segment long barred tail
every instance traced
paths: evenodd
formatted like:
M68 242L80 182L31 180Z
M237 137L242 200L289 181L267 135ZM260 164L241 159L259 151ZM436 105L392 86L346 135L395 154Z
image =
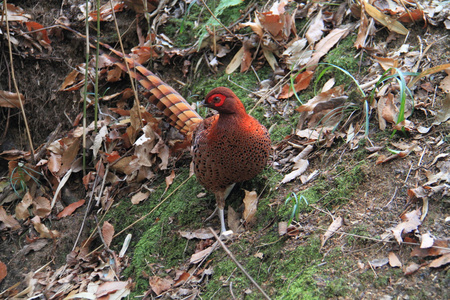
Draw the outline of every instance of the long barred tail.
M141 85L152 93L156 97L152 102L164 113L171 125L178 129L181 133L186 135L194 128L193 125L197 124L203 120L184 98L170 86L165 83L154 74L143 66L132 59L129 56L115 50L105 43L101 45L124 59L128 64L130 70L130 74L134 79L138 80ZM102 54L112 61L125 72L128 73L127 67L123 62L108 55ZM136 69L139 73L135 72Z

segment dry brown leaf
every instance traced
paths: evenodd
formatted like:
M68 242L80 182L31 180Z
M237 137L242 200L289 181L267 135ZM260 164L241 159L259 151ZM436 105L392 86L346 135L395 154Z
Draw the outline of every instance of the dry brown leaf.
M100 20L103 21L112 21L114 16L113 11L115 12L119 12L123 10L124 8L124 1L118 0L109 0L108 2L103 5L99 8L100 14L99 12ZM89 13L89 21L97 21L97 11L92 11L90 12Z
M414 77L414 79L409 82L408 85L409 88L413 87L422 77L430 75L438 72L443 71L450 68L450 62L449 64L445 64L436 66L431 68L429 68L422 72L418 75Z
M60 154L55 154L54 152L50 152L50 156L48 158L48 162L47 164L49 171L53 173L53 174L57 173L60 169L61 165L61 161L62 157Z
M79 65L72 71L67 75L64 81L59 89L59 91L74 91L80 89L83 85L84 87L84 75L85 63Z
M242 73L246 72L250 68L252 60L252 52L250 51L250 47L247 46L247 43L244 43L244 54L241 61L240 68L240 72ZM270 62L269 63L270 65Z
M200 239L204 240L213 238L214 236L209 229L196 229L198 230L190 231L179 231L180 235L184 238L188 239L188 240L196 238L196 239Z
M321 9L314 19L311 22L309 27L305 35L306 39L308 40L309 44L313 45L316 42L323 36L323 31L325 27L323 19L322 11Z
M243 214L243 218L247 224L252 225L256 222L256 217L255 217L257 210L258 200L258 196L256 192L257 191L250 191L244 190L245 192L245 197L243 200L244 206L245 206Z
M364 3L366 2L362 2L361 5L361 12L360 10L361 17L360 24L357 37L354 46L358 49L365 47L366 43L366 39L368 35L369 29L369 21L366 14L365 15L364 7Z
M20 229L21 226L20 225L18 221L12 216L7 214L3 206L0 206L0 221L3 222L5 227L14 230Z
M109 82L116 82L120 80L121 80L122 73L122 69L118 66L114 66L112 69L108 70L107 75L106 81Z
M400 217L403 222L399 224L394 228L393 227L392 232L395 238L400 245L403 241L402 237L402 233L408 233L414 230L418 229L418 226L422 225L420 219L421 213L420 209L416 209L416 210L406 213L400 216Z
M273 52L267 49L263 48L263 52L264 56L272 69L274 72L278 67L278 63L275 56ZM241 68L241 72L243 72L242 69L242 65ZM250 60L251 62L251 58L250 56Z
M187 272L182 272L178 278L179 279L175 278L176 280L174 284L172 285L175 287L179 286L185 283L191 276L191 274Z
M167 191L171 184L172 184L175 177L175 172L176 171L172 170L171 174L165 178L165 180L166 186L165 191Z
M78 208L82 206L85 202L85 201L86 200L82 199L78 201L70 204L63 209L57 216L58 219L63 218L69 216Z
M307 169L309 165L309 161L304 159L301 159L295 163L295 169L291 172L285 175L281 182L281 184L283 184L289 182L303 174Z
M397 68L399 66L399 62L398 59L391 58L385 57L379 57L375 56L374 59L374 60L378 62L384 71L388 70L389 69Z
M135 205L145 200L149 197L150 193L149 191L145 192L139 192L132 196L131 201L131 203Z
M31 205L33 201L32 197L28 191L23 197L21 202L17 204L15 210L15 214L16 218L20 220L24 220L28 218L30 215L28 209Z
M56 238L60 236L60 233L56 230L50 230L43 224L42 224L39 216L35 216L35 217L31 219L31 221L35 229L40 235L41 238L48 238L52 239Z
M322 57L328 53L328 51L342 39L345 38L350 31L353 26L341 26L340 28L336 28L332 30L329 34L316 44L315 49L316 50L312 56L310 60L306 65L306 67L316 67Z
M334 235L337 230L342 226L343 222L343 218L341 217L337 217L330 225L327 230L323 236L321 236L321 246L323 247L327 240L333 235Z
M440 107L436 115L435 120L433 123L433 125L438 125L442 123L448 121L446 120L450 119L450 93L448 93L444 98Z
M316 106L322 103L323 107L324 106L329 106L323 103L330 102L330 106L332 107L336 106L333 101L333 97L334 98L342 96L342 95L344 91L344 88L341 84L341 86L337 86L328 90L329 91L322 92L313 98L308 101L307 103L300 106L296 109L299 112L314 111Z
M126 281L113 281L111 282L105 282L100 285L95 293L96 299L100 299L100 297L102 297L120 290L129 289L128 287L130 283ZM120 299L122 298L118 298L116 299Z
M38 240L34 240L29 244L25 245L17 254L23 255L27 255L29 252L34 251L36 252L40 250L46 246L49 242L47 239L36 239Z
M244 52L245 52L244 46L241 47L241 48L235 55L231 61L228 65L225 71L227 73L225 74L230 74L234 72L241 64L242 60L244 56Z
M418 8L412 11L409 11L405 12L401 15L399 17L397 20L404 23L409 23L423 21L421 20L425 21L425 25L427 22L426 18L424 15L424 11Z
M47 217L50 214L51 210L51 204L50 200L44 197L38 197L34 199L33 200L33 214L43 218Z
M7 276L7 267L4 263L0 261L0 283L1 283L3 279Z
M249 26L253 31L254 32L260 37L262 37L264 32L263 33L263 29L257 18L255 21L256 22L249 22L251 21L245 23L241 23L237 26L239 26L239 28L243 28ZM231 73L226 73L229 74Z
M106 220L103 224L102 228L102 232L103 238L107 247L110 247L114 234L114 226L108 222Z
M402 264L397 255L393 252L389 252L389 263L391 267L402 267Z
M216 246L218 243L219 242L215 242L213 245L201 251L195 253L191 256L190 260L190 264L194 264L198 263L204 259L205 257L209 256L212 251L215 250Z
M407 35L409 32L401 23L391 17L384 14L377 9L366 1L364 1L364 8L368 15L372 17L377 21L390 30L403 35Z
M434 240L433 247L427 248L421 248L418 246L413 249L410 254L413 257L421 257L438 256L450 253L449 245L449 241L445 240Z
M414 273L418 270L420 269L421 265L420 265L416 263L412 262L407 266L403 268L404 274L406 275L410 275Z
M432 261L429 265L429 267L436 268L443 266L450 263L450 253L448 253Z
M282 236L286 234L287 233L287 229L288 225L287 222L279 222L278 225L278 232L279 236Z
M77 156L80 149L80 138L65 138L60 141L64 143L64 151L62 155L61 162L61 167L57 174L58 177L61 177L66 174L69 169L71 168L72 164L75 160L76 156Z
M20 108L20 99L22 99L22 103L24 103L25 99L23 95L20 92L19 94L6 91L0 90L0 107L16 108Z
M153 276L149 278L149 283L153 291L157 296L166 291L170 289L174 283L174 280L169 277L162 278L157 276Z
M307 70L298 74L294 80L294 88L296 92L298 92L306 89L309 85L311 80L314 73L313 71ZM278 99L285 99L290 98L293 94L294 96L294 92L290 83L288 83L283 86L282 91L278 97Z
M432 235L428 232L426 233L421 235L421 243L420 248L429 248L433 246L434 244L434 239Z
M17 21L21 22L25 22L32 18L33 17L29 14L25 14L23 9L21 7L8 3L6 7L7 8L6 10L8 21L8 22Z

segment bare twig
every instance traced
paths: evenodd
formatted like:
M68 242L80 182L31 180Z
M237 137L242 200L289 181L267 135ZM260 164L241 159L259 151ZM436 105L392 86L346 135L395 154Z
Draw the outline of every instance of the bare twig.
M227 254L233 261L236 265L245 275L257 288L264 296L265 298L270 300L271 299L258 284L243 267L236 259L229 249L226 246L220 239L211 227L209 227L209 229L221 246L225 251Z
M5 11L4 10L4 14L6 25L6 29L8 41L9 56L11 68L11 73L14 86L16 92L18 96L21 110L24 121L25 126L31 154L31 162L34 166L35 164L35 158L34 149L29 128L27 119L23 105L22 98L20 95L19 89L16 81L14 68L13 61L12 51L9 26L7 8L7 1L5 0L4 3L3 7Z

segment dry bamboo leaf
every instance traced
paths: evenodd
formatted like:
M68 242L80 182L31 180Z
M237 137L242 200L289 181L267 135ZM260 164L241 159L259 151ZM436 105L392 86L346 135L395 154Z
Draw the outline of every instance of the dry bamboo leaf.
M234 72L241 64L242 60L244 56L244 45L235 55L225 70L226 74L230 74Z

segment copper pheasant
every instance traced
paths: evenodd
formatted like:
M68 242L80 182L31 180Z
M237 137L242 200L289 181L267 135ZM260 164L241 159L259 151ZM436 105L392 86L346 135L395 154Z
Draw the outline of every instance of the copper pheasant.
M222 233L226 231L224 216L225 201L235 184L251 179L261 172L267 163L271 147L270 138L267 129L254 118L247 114L244 106L240 100L230 89L223 87L215 88L207 94L203 105L215 110L219 113L206 119L201 118L181 95L151 72L128 57L115 52L125 59L132 71L129 73L156 97L152 102L164 113L170 123L186 135L192 135L192 151L195 173L199 183L209 191L214 193L219 211ZM116 62L126 73L127 69L125 65Z

